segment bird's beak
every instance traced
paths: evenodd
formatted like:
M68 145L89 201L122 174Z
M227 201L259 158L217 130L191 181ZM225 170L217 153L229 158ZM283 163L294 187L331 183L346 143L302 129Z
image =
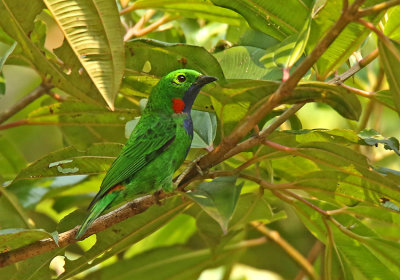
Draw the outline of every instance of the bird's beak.
M216 77L204 75L202 75L198 77L194 84L196 84L198 86L203 86L207 84L215 81L218 80Z

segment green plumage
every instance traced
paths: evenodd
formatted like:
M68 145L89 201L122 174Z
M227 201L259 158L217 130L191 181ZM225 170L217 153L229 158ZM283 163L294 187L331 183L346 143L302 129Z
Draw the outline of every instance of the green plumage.
M190 114L192 105L200 89L206 84L216 80L216 78L205 76L194 70L181 69L172 72L162 78L158 84L153 88L146 107L139 122L133 131L129 139L107 173L102 183L99 191L89 206L90 212L77 233L76 238L80 239L94 221L98 217L106 210L124 201L131 200L139 196L152 193L161 189L168 192L173 191L172 175L183 162L190 147L193 136L193 128Z

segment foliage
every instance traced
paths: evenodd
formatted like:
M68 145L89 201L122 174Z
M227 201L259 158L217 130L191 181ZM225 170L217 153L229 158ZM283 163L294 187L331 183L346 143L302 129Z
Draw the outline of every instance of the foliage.
M0 213L0 263L16 252L31 252L43 239L56 243L59 248L0 268L0 279L230 279L287 279L303 279L305 272L309 279L400 279L400 162L399 158L400 70L400 1L367 0L363 1L328 1L198 0L183 1L167 0L107 0L49 0L0 0ZM186 193L178 191L142 213L111 226L82 241L63 240L61 235L81 223L85 209L97 191L103 177L139 118L151 89L164 74L180 68L191 68L218 78L217 82L205 87L195 102L193 113L195 137L186 162L177 172L177 176L189 167L199 173L185 173ZM234 141L239 125L247 124L266 104L271 104L271 110L262 112L257 126L250 126L238 141ZM277 97L277 92L299 76L291 90ZM350 20L342 15L361 2ZM221 158L212 157L229 144L233 143ZM203 155L208 163L189 164ZM290 105L308 103L296 113ZM332 38L332 44L320 44L322 38ZM311 56L315 61L305 67Z

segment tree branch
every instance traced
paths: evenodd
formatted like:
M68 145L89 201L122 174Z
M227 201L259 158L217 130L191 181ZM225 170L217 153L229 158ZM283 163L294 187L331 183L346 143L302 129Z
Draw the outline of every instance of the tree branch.
M50 90L52 86L51 86L47 84L43 83L30 93L24 97L15 104L8 109L7 109L0 114L0 124L3 123L15 114L22 110L24 108L42 95Z
M224 138L218 146L211 152L202 158L198 164L201 169L206 169L215 165L224 160L226 154L235 147L237 143L253 129L255 125L277 106L280 105L282 100L288 96L289 96L300 80L328 48L348 24L356 18L358 9L365 0L355 0L351 6L346 10L344 10L340 17L314 49L303 61L289 78L283 82L275 93L271 95L267 102L261 105L253 114L246 117L234 130L229 136ZM195 170L193 168L182 181L182 184L185 184L197 175Z
M0 254L0 267L2 267L27 259L56 249L65 247L70 244L76 243L78 240L74 239L79 226L67 231L59 234L58 239L58 245L50 238L44 239L15 250ZM154 196L146 196L135 200L126 204L121 207L98 218L92 225L81 239L84 239L93 234L98 233L128 218L141 213L148 209L151 206L157 202ZM175 194L169 194L161 193L158 198L161 199L174 195Z
M345 27L356 17L358 8L365 0L355 0L349 8L343 11L342 15L321 41L317 45L309 56L307 56L292 75L284 82L283 82L275 93L251 115L247 117L237 126L231 135L223 139L220 145L213 151L202 158L199 162L200 168L208 168L213 166L227 158L226 155L232 156L247 148L252 144L261 141L256 137L252 138L236 146L237 143L255 127L261 119L279 105L284 98L291 94L292 91L300 80L319 58L327 49ZM5 253L0 254L0 267L21 261L26 259L77 242L74 238L79 226L69 231L59 234L59 246L56 245L52 239L45 239L15 250ZM97 219L82 238L85 238L91 235L102 231L111 226L137 214L141 213L157 202L151 195L138 200L132 201L117 209ZM269 127L260 133L262 137L266 136L282 124L289 117L304 105L304 103L294 105ZM191 170L183 181L189 181L197 175L195 170ZM159 197L164 198L170 196L162 192ZM127 12L129 8L122 11L121 13Z

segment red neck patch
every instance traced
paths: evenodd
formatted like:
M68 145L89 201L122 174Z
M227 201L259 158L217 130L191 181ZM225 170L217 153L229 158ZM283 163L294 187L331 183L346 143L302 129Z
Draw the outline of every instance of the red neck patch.
M180 113L184 110L185 104L183 100L177 98L173 98L172 101L172 107L174 112L176 113Z

